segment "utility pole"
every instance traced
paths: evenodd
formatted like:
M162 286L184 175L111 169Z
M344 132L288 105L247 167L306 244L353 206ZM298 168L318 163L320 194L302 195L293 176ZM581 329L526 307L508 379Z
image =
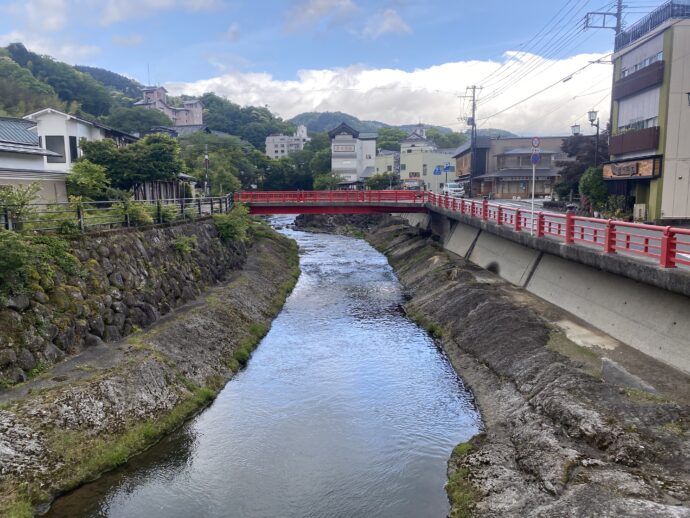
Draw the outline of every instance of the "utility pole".
M476 125L476 117L477 91L483 88L479 86L473 85L466 88L466 91L471 90L472 92L471 97L470 95L460 96L460 98L471 98L472 108L472 116L467 118L467 123L471 130L470 139L471 137L471 153L470 158L471 162L470 173L470 180L468 186L468 197L472 199L472 177L474 176L476 161L476 138L477 134Z

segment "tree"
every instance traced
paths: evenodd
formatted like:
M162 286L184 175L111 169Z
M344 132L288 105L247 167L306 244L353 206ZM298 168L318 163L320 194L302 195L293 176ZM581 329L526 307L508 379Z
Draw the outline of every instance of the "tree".
M341 179L331 174L322 174L314 177L313 186L314 190L332 190L337 189L338 185Z
M603 173L601 168L590 167L582 176L579 183L580 194L591 204L591 208L595 210L601 210L606 202L608 195L607 187L603 177Z
M85 158L94 164L102 166L106 169L108 178L113 186L120 189L126 190L148 181L171 180L177 178L179 174L186 171L186 166L181 157L180 147L176 140L165 134L151 134L133 144L118 149L114 142L108 139L100 141L90 141L82 140L80 144Z
M86 159L82 159L73 165L69 175L66 180L67 192L70 196L78 196L95 200L107 198L106 194L110 185L105 166L95 164Z
M557 164L561 169L560 173L561 177L560 182L555 187L560 196L565 196L572 190L577 191L580 179L587 169L594 166L595 161L596 141L594 136L575 135L564 139L561 149L566 153L568 157L575 160L562 161ZM599 163L608 159L609 154L608 147L608 132L604 131L600 136L599 141Z
M468 136L466 134L454 132L441 133L437 128L432 127L427 129L427 138L433 141L436 146L441 149L445 149L456 148L468 140Z
M388 128L382 128L378 130L377 146L378 148L392 151L400 151L400 141L406 137L407 133L403 130L393 127Z
M162 112L158 110L138 107L128 108L124 107L120 107L114 109L110 115L105 118L105 123L110 126L120 131L131 133L143 133L155 126L172 126L173 122Z
M396 174L386 172L385 173L377 174L367 179L366 184L369 189L376 190L383 190L388 189L392 187L396 187L399 180Z
M38 182L34 182L26 186L20 185L15 186L7 185L0 186L0 210L7 211L11 219L21 219L33 210L30 205L37 198L37 194L40 190L40 186Z

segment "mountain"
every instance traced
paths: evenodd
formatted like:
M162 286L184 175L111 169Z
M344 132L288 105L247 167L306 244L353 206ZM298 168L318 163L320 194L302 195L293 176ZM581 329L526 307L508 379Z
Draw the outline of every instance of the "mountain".
M518 135L505 130L493 128L488 128L484 129L477 129L477 135L480 136L492 138L496 138L500 137L501 138L518 137Z
M143 87L139 82L124 76L108 70L95 67L77 65L75 68L79 71L87 74L107 88L112 91L118 92L131 99L138 100L141 96L141 91Z
M354 129L361 132L376 132L382 128L398 128L410 134L416 128L417 124L411 124L396 126L377 121L363 121L352 115L341 112L305 112L294 117L288 121L296 126L301 125L305 125L309 132L326 132L331 130L344 122ZM452 133L451 129L439 126L426 126L436 128L441 133Z

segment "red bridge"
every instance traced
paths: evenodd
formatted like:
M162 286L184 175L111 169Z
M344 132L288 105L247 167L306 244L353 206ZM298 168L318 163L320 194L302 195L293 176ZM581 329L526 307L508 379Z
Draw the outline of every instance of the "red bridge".
M248 205L251 214L356 214L379 213L428 213L424 193L406 190L388 190L384 191L279 191L260 192L246 191L235 194L234 200Z
M235 194L234 200L248 205L251 214L355 214L378 213L440 213L452 219L462 221L507 227L517 232L531 233L536 239L551 239L570 245L578 245L598 249L604 252L626 255L657 264L663 268L690 267L690 229L659 226L593 218L543 211L535 212L485 200L468 200L436 195L432 193L406 190L386 190L382 191L300 191L284 192L278 191L262 192L246 191Z

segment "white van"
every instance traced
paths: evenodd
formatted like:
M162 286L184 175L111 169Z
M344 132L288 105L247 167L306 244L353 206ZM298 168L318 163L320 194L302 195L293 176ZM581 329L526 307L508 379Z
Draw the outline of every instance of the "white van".
M464 186L458 183L454 182L450 182L443 186L442 194L447 195L453 197L465 197L465 191Z

